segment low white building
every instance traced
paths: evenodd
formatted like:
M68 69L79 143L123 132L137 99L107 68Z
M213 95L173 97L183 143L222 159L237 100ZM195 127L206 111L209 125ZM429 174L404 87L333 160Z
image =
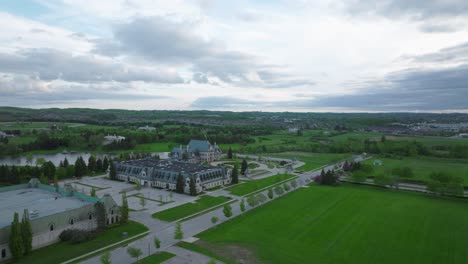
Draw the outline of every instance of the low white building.
M138 130L143 131L155 131L156 129L155 127L151 127L147 125L143 127L139 127Z
M104 137L105 143L119 142L125 140L126 138L122 136L112 135L108 135Z

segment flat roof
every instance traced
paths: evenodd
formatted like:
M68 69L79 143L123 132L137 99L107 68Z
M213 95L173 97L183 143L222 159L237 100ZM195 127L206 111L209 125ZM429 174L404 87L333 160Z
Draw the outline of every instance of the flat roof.
M30 219L34 219L82 207L93 203L84 201L74 197L66 197L62 196L58 193L36 188L21 188L23 189L11 190L13 191L0 192L0 228L10 225L13 220L14 212L18 212L21 221L24 209L28 209L30 215ZM32 217L32 212L38 212L38 217Z

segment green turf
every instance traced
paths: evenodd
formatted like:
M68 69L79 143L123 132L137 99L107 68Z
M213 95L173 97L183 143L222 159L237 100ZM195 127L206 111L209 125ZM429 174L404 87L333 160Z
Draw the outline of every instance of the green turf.
M294 192L207 231L197 235L201 240L218 245L239 245L254 251L255 255L265 263L277 264L288 263L378 263L382 264L407 263L468 263L468 201L435 198L419 194L378 189L370 187L351 186L329 187L314 185Z
M203 195L193 203L187 203L162 211L153 214L152 217L157 218L161 220L171 222L191 215L201 211L215 206L221 204L230 200L229 198L220 196L216 197L205 195Z
M273 176L257 180L250 180L238 185L227 188L225 190L230 192L231 194L236 195L242 196L266 187L291 178L295 177L294 175L284 174L278 174Z
M30 264L28 263L41 264L60 263L72 259L101 248L118 242L124 239L122 236L122 232L128 232L128 238L142 233L148 230L148 228L142 224L131 221L127 225L121 226L115 226L108 229L102 234L95 239L78 244L71 244L67 242L60 242L34 251L31 255L23 257L14 263L19 263Z
M193 243L190 243L181 241L176 245L182 248L202 254L211 258L214 259L221 261L227 264L232 264L236 263L235 261L227 259L215 254L209 250L203 247Z
M270 154L267 156L282 158L286 158L290 159L295 158L299 161L306 163L304 165L297 168L296 170L301 170L308 171L315 170L326 165L329 165L336 162L350 157L350 155L348 154L323 153L318 153L298 152L286 152L282 153Z
M170 152L173 144L165 142L158 142L156 143L139 144L131 151L140 152Z
M140 260L139 264L158 264L170 259L176 255L169 252L163 251L160 252L144 258Z
M408 167L412 169L414 174L414 179L425 181L428 179L432 171L443 171L453 175L463 177L465 185L468 185L468 160L439 158L421 157L406 157L401 159L377 158L383 162L382 166L373 166L374 158L364 162L371 165L375 171L367 176L372 176L376 174L388 172L389 174L394 168L403 167Z

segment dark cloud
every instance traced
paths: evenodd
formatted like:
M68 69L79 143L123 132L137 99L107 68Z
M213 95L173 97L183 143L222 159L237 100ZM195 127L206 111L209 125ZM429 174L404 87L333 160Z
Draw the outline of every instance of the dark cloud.
M424 63L453 63L468 62L468 42L442 49L436 52L429 53L421 55L413 56L406 56L405 58L411 60L415 62Z
M121 63L98 59L92 56L75 56L69 53L51 49L28 49L16 54L12 54L0 53L0 72L6 73L23 74L47 81L58 80L63 80L71 82L89 83L104 82L127 82L136 81L166 83L182 83L183 81L181 77L174 73L125 66Z
M427 33L451 33L460 30L461 26L457 24L451 24L431 23L425 23L420 26L420 30Z
M261 59L249 54L227 50L220 44L214 41L207 40L195 34L195 29L198 25L192 22L174 22L162 17L141 17L124 24L120 24L115 27L113 39L100 39L95 41L95 51L104 55L114 57L124 55L138 56L142 58L160 63L175 65L181 64L190 65L194 74L193 82L205 83L211 77L216 78L226 83L230 83L239 86L256 86L270 88L286 88L299 85L309 85L311 81L299 80L293 76L286 78L278 78L282 69L277 69L278 67L262 63ZM262 78L262 74L269 73L268 78Z

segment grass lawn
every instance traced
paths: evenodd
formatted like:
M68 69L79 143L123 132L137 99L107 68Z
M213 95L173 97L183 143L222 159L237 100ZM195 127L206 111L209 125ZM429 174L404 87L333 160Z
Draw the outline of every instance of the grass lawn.
M250 180L238 185L227 188L225 190L230 192L231 194L236 195L242 196L266 187L291 178L295 177L297 176L286 174L278 174L273 176L257 180Z
M431 172L436 171L444 171L450 174L464 178L464 182L465 186L468 186L468 160L454 159L437 158L423 157L404 157L402 160L385 158L379 159L383 162L383 166L372 166L374 169L373 175L386 172L391 172L392 169L399 167L408 167L412 169L415 176L414 179L420 180L424 181L427 180ZM374 158L369 160L365 161L365 163L372 165Z
M196 213L226 202L230 200L229 198L220 196L221 197L215 197L207 195L203 195L193 203L187 203L162 211L153 214L152 217L157 218L161 220L171 222L191 215Z
M235 262L231 260L227 259L215 254L209 250L203 247L193 243L190 243L181 241L176 245L178 246L185 249L192 251L197 252L204 255L223 262L227 264L234 264Z
M172 148L171 146L176 144L164 142L158 142L156 143L138 144L134 149L133 151L138 152L170 152Z
M118 242L125 239L121 237L123 232L128 232L128 238L142 233L148 230L148 228L142 224L130 221L126 226L115 226L108 229L102 234L95 239L78 244L73 244L61 242L33 251L31 255L23 257L18 261L13 263L19 263L30 264L28 263L41 264L60 263L80 256L87 253Z
M297 152L285 152L283 153L278 153L269 155L267 156L282 158L286 158L290 159L294 158L305 163L303 166L297 168L297 170L311 171L319 168L325 165L328 165L349 157L351 156L348 154L344 154L338 153L340 154L330 153L319 153Z
M163 251L160 252L144 258L140 260L139 264L158 264L163 262L175 256L177 256L176 255L169 252Z
M274 264L291 263L378 263L382 264L407 263L468 263L468 202L464 200L434 198L427 195L386 190L369 187L343 185L339 187L329 187L313 185L287 195L274 201L197 235L201 240L200 245L209 244L205 249L235 259L226 248L234 246L240 246L253 252L261 262Z

